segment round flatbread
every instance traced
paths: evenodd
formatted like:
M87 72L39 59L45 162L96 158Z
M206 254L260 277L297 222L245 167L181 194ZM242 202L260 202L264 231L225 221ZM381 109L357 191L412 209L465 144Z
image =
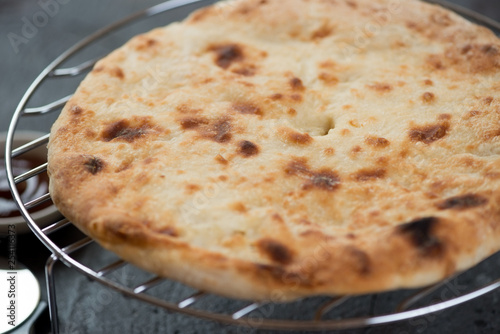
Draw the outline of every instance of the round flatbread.
M355 294L428 285L477 263L500 248L500 42L493 33L439 7L409 0L258 0L222 2L195 12L187 19L136 37L96 64L62 112L52 129L49 146L50 193L56 205L73 223L105 247L139 267L207 291L231 297L258 300L288 300L311 295Z

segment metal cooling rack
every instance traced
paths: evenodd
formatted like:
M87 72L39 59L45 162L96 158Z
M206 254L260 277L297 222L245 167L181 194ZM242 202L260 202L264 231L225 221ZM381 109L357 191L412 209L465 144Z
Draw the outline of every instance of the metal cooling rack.
M15 185L46 171L47 163L21 175L13 175L12 164L13 159L48 142L49 134L16 149L12 147L18 124L23 117L45 117L61 109L71 96L63 97L45 105L37 107L27 107L28 102L39 88L47 81L70 77L80 76L89 71L98 59L92 59L70 67L60 67L63 63L100 39L141 19L145 19L189 5L204 5L214 1L205 0L171 0L138 12L106 27L85 38L63 53L44 69L29 87L16 109L9 128L6 145L6 167L8 180L13 196L30 228L33 232L52 253L46 264L46 275L49 307L53 334L59 333L59 324L57 311L54 266L59 262L100 283L125 295L168 310L227 324L264 329L295 330L309 330L316 331L360 328L391 323L423 316L450 308L487 294L500 287L500 278L478 288L467 286L467 292L456 292L453 298L438 301L429 299L450 285L452 280L459 278L463 273L434 285L420 290L395 293L399 298L392 310L379 315L370 314L349 316L342 315L342 306L348 307L349 301L363 296L316 297L303 301L278 305L283 308L289 307L297 313L296 304L307 305L311 318L299 319L292 315L287 319L263 317L261 311L257 323L252 315L266 307L267 303L247 302L227 300L235 309L220 312L210 310L203 301L212 295L203 291L193 291L186 287L190 294L176 300L167 294L158 295L149 293L154 288L171 281L158 277L150 277L143 281L132 286L128 286L114 279L112 273L123 268L131 265L121 260L112 261L96 269L92 269L74 256L78 251L96 245L90 238L84 237L63 247L59 246L52 238L54 232L71 228L71 222L62 219L42 228L34 220L28 211L47 201L52 201L49 193L27 203L23 203ZM439 4L489 28L500 35L500 23L462 7L439 0L428 0L428 2ZM194 307L201 304L206 307Z

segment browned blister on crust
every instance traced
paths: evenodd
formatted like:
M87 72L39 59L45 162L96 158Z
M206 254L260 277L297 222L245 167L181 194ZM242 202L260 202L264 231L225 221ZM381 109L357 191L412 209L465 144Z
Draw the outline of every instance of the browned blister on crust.
M286 0L239 0L217 4L195 12L186 20L136 37L98 63L77 90L52 128L49 145L50 192L57 207L77 226L108 249L140 267L200 289L233 297L258 300L289 300L312 295L355 294L429 285L473 265L500 249L500 56L500 41L491 32L438 7L413 0L392 1L386 0Z

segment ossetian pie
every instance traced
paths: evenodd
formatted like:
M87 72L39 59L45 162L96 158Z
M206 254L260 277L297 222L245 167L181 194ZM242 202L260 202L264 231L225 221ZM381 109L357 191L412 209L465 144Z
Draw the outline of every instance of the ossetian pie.
M439 7L412 0L286 0L240 0L220 3L194 12L187 20L137 36L96 64L62 112L52 129L49 146L50 193L61 212L100 244L142 268L204 290L232 297L257 300L288 300L316 294L357 294L430 284L475 264L500 249L500 41L493 33Z

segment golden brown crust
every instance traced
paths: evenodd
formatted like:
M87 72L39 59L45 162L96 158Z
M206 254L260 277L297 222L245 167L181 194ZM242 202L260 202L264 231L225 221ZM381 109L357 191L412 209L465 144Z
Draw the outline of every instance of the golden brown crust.
M196 12L184 22L139 35L98 63L66 106L52 129L49 146L50 193L61 212L89 235L133 264L208 291L239 298L286 300L317 294L351 294L427 285L468 267L500 249L500 95L500 41L490 32L440 8L412 0L394 2L386 0L288 0L286 7L281 0L241 0L219 3Z

